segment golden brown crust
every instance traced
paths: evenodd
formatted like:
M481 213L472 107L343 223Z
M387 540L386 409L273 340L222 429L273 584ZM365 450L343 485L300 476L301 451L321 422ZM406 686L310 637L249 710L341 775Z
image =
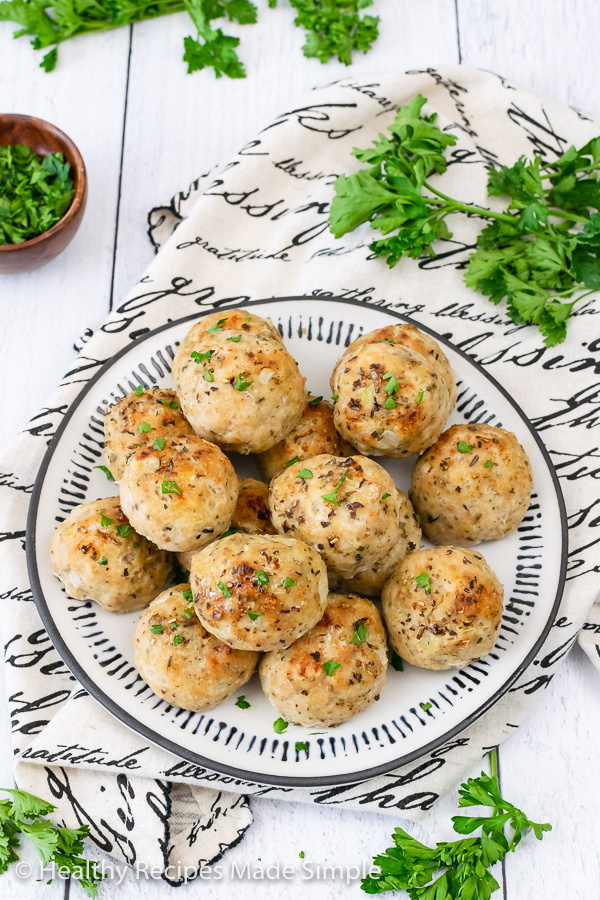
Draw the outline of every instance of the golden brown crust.
M316 403L310 397L299 420L289 434L274 446L259 456L258 463L262 475L268 483L286 467L286 463L297 456L300 461L326 453L335 456L343 456L342 441L333 423L333 408L330 403L324 400Z
M258 659L258 653L233 649L207 632L195 614L189 584L181 584L164 591L141 614L133 638L135 664L140 674L156 694L170 704L197 712L204 712L216 707L250 679Z
M186 359L193 350L196 343L212 328L219 327L228 331L240 332L246 334L260 334L266 337L271 338L283 344L279 331L270 320L257 316L249 310L228 309L214 312L202 318L194 324L179 346L174 365L179 366L182 359Z
M231 646L236 648L264 651L287 646L317 622L325 608L327 593L327 576L325 566L318 553L297 539L266 535L233 534L212 544L193 556L190 579L198 616L207 629Z
M172 556L133 530L120 505L118 497L109 497L76 507L54 533L50 547L50 556L53 572L63 583L69 596L78 599L89 599L99 603L104 609L114 612L127 612L142 608L160 592L172 567ZM103 516L106 524L102 525Z
M457 389L452 371L446 356L434 340L411 325L390 325L361 336L351 344L336 364L330 382L333 394L337 396L334 409L334 424L339 433L362 453L400 458L422 451L437 439L456 400Z
M129 459L120 486L121 503L132 524L160 547L177 551L199 549L212 541L229 527L238 496L238 480L231 463L218 447L196 436L167 437L162 451L149 446L136 450Z
M194 434L193 429L183 414L176 393L172 390L153 387L137 395L134 391L128 394L111 408L106 415L104 424L105 438L105 446L104 453L107 465L117 483L121 480L128 457L140 447L153 443L155 439L184 434Z
M264 656L259 669L262 686L268 698L282 716L289 721L307 726L335 727L352 718L378 700L385 683L387 668L386 636L378 611L372 602L354 595L330 594L324 615L314 627L286 650L274 650ZM329 663L339 664L329 676L324 666Z
M513 433L489 425L464 423L452 426L418 460L413 470L411 498L422 521L423 530L429 539L438 544L454 544L460 546L471 546L482 541L499 539L512 532L521 522L528 508L533 481L529 459Z
M382 592L383 612L391 646L407 662L420 667L439 670L461 667L485 656L495 644L500 628L503 604L503 586L480 553L456 547L437 547L410 554L387 582Z
M261 533L266 534L273 534L277 533L271 521L270 512L268 503L269 489L265 483L251 478L239 478L239 492L237 504L233 515L231 525L241 531L251 534Z

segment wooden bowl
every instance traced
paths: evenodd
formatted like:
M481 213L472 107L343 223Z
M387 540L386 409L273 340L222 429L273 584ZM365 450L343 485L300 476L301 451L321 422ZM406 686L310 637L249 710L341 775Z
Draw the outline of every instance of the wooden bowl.
M35 269L51 261L65 249L79 228L85 210L87 195L87 177L84 162L75 144L58 128L40 119L25 115L11 114L0 114L0 144L4 146L15 144L23 144L39 155L46 155L53 152L62 152L71 167L71 174L74 184L74 194L71 204L62 219L51 228L38 236L19 244L0 245L0 274L21 273Z

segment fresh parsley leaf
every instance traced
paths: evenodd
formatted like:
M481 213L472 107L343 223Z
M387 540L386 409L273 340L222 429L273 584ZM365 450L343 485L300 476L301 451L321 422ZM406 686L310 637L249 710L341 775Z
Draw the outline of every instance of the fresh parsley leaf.
M322 401L323 399L323 395L316 397L309 400L308 403L310 405L316 405Z
M99 469L103 471L108 481L112 481L113 482L115 481L114 477L108 468L104 465L98 465L93 467Z
M416 400L416 401L419 405L422 401L424 397L424 392L422 389L418 394Z
M195 613L193 609L191 608L185 608L183 611L183 615L189 620L193 619L195 617Z
M283 734L287 730L288 724L283 718L279 717L273 724L273 730L278 734Z
M284 588L288 588L294 586L296 586L296 582L290 577L285 577L287 578L284 578L282 583Z
M430 577L427 573L422 573L414 578L418 589L424 587L427 594L431 594Z
M162 634L164 630L164 626L162 624L158 623L151 626L150 630L152 634Z
M239 529L236 526L232 525L219 537L224 538L234 534L238 533Z
M108 565L108 561L106 557L104 556L98 561L98 565L102 566L106 566Z
M212 352L211 350L204 352L193 351L190 355L191 359L198 364L202 364L202 363L210 360Z
M258 613L254 611L248 611L247 615L253 622L257 620L260 616L261 617L265 615L265 613Z
M159 397L158 403L172 409L176 409L179 408L179 403L172 399L168 401L164 399L160 398Z
M421 524L421 518L419 514L415 513L414 514L414 518L416 522L420 527Z
M155 449L159 451L163 451L165 446L166 440L165 438L156 438L153 442L153 449Z
M44 55L40 63L40 67L44 69L47 73L54 70L56 66L57 61L58 57L58 48L54 46L54 48Z
M381 495L381 500L385 500L389 498L391 495L392 494L386 492Z
M473 446L469 444L464 441L457 442L457 448L459 452L463 454L472 452Z
M47 231L61 220L70 206L74 193L73 182L70 176L70 165L65 161L62 153L52 153L43 157L33 152L26 145L0 145L0 245L19 244L31 239ZM2 13L9 4L5 2L0 5L0 19L4 18Z
M177 646L182 644L184 640L183 636L180 634L175 634L173 638L173 645Z
M239 343L241 340L241 335L236 335L238 336L233 336L226 339L228 341Z
M101 527L108 527L112 525L113 523L113 519L108 517L103 514L102 513L100 517L101 519Z
M355 632L353 636L349 643L356 644L362 643L366 641L367 631L367 623L362 621L354 624Z
M492 468L493 466L493 462L490 460L486 460L484 464L484 467L487 468Z
M307 742L295 742L295 750L298 752L308 752L309 746ZM300 851L299 857L304 859L304 853Z
M251 704L245 699L245 695L240 695L235 702L235 706L243 710L251 708Z
M145 389L143 384L139 384L137 388L135 389L134 393L137 397L141 396Z
M397 408L397 404L395 400L391 397L389 397L385 400L384 407L386 409L393 409Z
M129 536L135 530L128 524L121 524L115 527L116 532L119 536L124 538Z
M295 464L295 463L300 462L300 457L296 456L291 459L285 462L285 467L290 467Z
M404 671L403 661L399 655L394 651L392 650L390 659L390 663L395 670L400 672Z
M423 711L427 712L428 710L432 708L432 704L428 702L424 703L421 703L420 705Z
M244 381L242 372L236 376L235 383L235 389L240 392L245 390L252 385L253 381Z
M305 479L309 479L313 478L313 473L310 469L306 468L302 468L296 477Z
M222 328L227 321L227 317L221 319L207 330L206 334L221 333L226 329Z
M176 494L181 495L182 492L178 486L176 481L164 479L161 485L161 494Z
M218 585L218 586L221 591L224 598L230 598L231 594L224 582L220 581L219 580Z
M300 851L299 854L299 858L304 859L305 857L305 853L304 851ZM298 745L297 744L296 749L298 749ZM303 747L302 749L304 749Z
M191 590L192 589L187 589L182 592L182 595L186 603L191 603L193 600L193 594Z
M339 506L340 504L337 499L337 495L339 490L341 486L344 482L348 475L348 471L346 471L341 478L333 491L325 495L321 495L321 498L333 505Z
M327 676L332 676L339 667L340 669L342 665L332 660L329 660L322 664L322 666Z
M256 579L260 585L264 586L269 584L269 576L265 572L261 570L256 572L255 575Z
M215 379L213 374L209 369L205 369L204 373L205 381L209 383L213 383Z
M150 425L148 423L144 421L138 426L138 432L141 436L141 434L150 432L152 429Z

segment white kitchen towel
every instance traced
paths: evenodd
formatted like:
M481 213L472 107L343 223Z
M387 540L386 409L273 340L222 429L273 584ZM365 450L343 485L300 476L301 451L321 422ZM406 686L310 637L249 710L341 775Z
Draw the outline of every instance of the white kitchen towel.
M487 167L513 163L520 155L538 153L552 161L571 144L581 145L600 132L600 124L573 109L520 90L493 74L457 66L398 74L343 79L314 90L245 145L234 159L210 172L164 207L150 213L150 234L159 252L141 280L95 333L88 333L80 355L49 403L1 456L0 595L4 602L0 622L14 735L15 777L19 786L53 800L66 823L89 822L93 842L119 859L167 866L175 860L189 866L213 859L238 840L252 820L246 796L257 795L385 812L407 819L417 819L491 747L505 741L539 698L578 636L595 664L600 666L600 608L594 606L600 565L598 475L600 454L595 429L600 423L600 331L594 332L599 298L590 295L576 308L565 344L546 349L536 328L513 325L504 312L464 286L462 269L482 223L475 218L453 217L454 238L437 244L433 260L404 260L393 270L368 250L372 235L367 226L337 241L326 226L336 176L359 168L351 148L366 146L392 122L396 110L420 91L458 141L443 179L449 193L485 206ZM397 310L443 334L492 373L529 415L551 454L563 487L570 524L568 577L560 611L541 650L526 672L493 709L461 735L411 765L359 785L302 791L255 785L193 766L152 745L115 720L79 687L51 644L37 614L28 583L24 550L26 512L35 477L48 443L80 389L114 353L165 322L213 307L226 309L246 301L290 295L341 296Z

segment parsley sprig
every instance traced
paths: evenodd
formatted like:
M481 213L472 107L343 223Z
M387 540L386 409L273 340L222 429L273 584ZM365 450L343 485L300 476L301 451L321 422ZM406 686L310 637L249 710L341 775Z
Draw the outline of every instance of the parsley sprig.
M375 864L380 867L381 873L362 880L362 890L369 894L405 890L411 900L487 900L500 886L489 870L495 863L502 860L508 852L515 851L523 836L532 829L538 841L542 839L543 832L551 830L551 824L538 824L528 819L525 813L501 797L496 770L495 750L492 760L492 775L484 774L462 784L459 793L459 807L485 806L493 808L492 814L487 816L453 816L453 829L460 835L468 835L481 827L480 837L440 842L433 848L420 843L401 828L395 828L393 838L395 846L374 858ZM512 830L509 838L504 833L507 825ZM443 869L436 879L433 875Z
M512 166L489 170L488 195L508 198L507 208L502 212L452 199L427 180L434 174L443 174L448 166L443 151L456 143L456 137L435 126L435 114L426 117L420 113L427 99L419 94L409 105L401 107L387 135L381 134L369 149L353 149L353 154L368 167L348 177L341 175L336 182L329 227L338 239L367 221L385 236L371 244L371 250L394 267L403 256L414 258L433 256L432 241L452 238L445 219L456 212L490 221L480 234L465 271L465 283L474 290L479 290L495 305L506 299L508 317L517 324L537 324L548 347L563 341L574 304L600 286L600 140L598 136L579 149L571 147L555 160L521 158Z
M291 6L298 12L294 24L305 29L306 41L302 49L305 56L317 58L323 63L335 55L341 62L349 66L352 61L352 51L357 50L366 53L378 36L379 18L368 15L361 16L360 11L373 5L373 0L290 0ZM274 8L278 0L269 0L269 6Z
M17 851L20 847L20 835L29 838L34 845L40 858L45 866L52 862L61 867L65 867L79 883L89 898L96 898L98 894L96 885L102 880L103 876L98 870L98 864L81 856L83 852L83 839L90 833L87 825L74 829L57 826L44 816L54 811L55 806L24 791L3 788L2 790L12 795L11 799L0 800L0 874L4 874L12 863L20 860Z

